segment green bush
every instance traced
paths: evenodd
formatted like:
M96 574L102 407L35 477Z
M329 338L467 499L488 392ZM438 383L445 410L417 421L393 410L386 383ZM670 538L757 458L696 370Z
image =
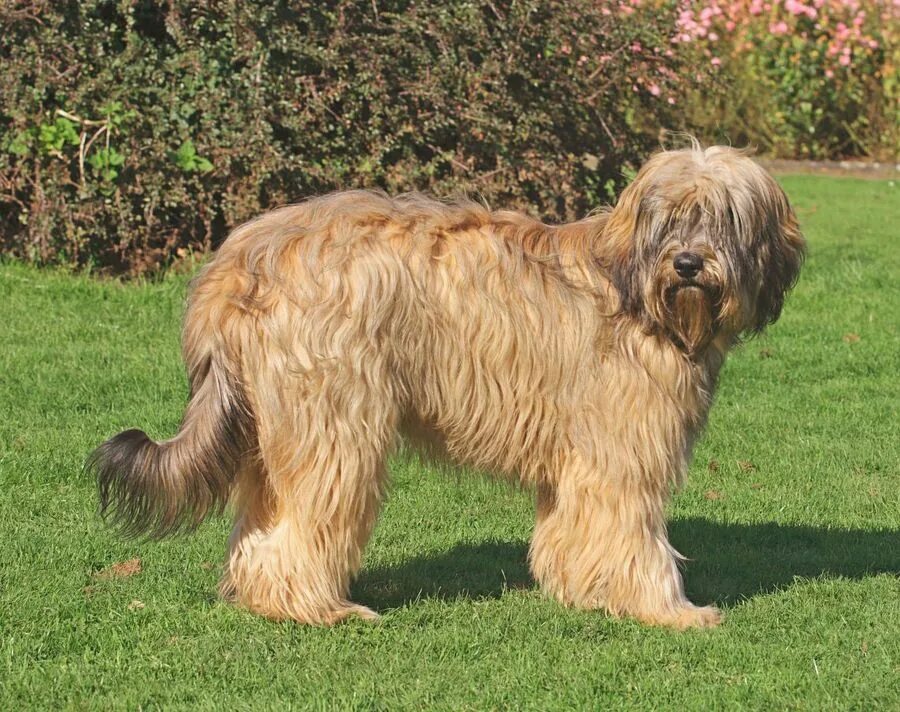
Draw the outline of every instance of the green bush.
M5 253L40 263L56 262L135 273L158 268L191 251L213 248L233 226L267 208L333 189L359 187L478 194L492 203L522 207L549 219L570 219L609 199L631 169L658 143L657 126L679 127L679 104L665 98L682 86L672 79L686 72L686 58L668 50L676 3L615 14L592 0L511 2L364 0L353 2L90 0L83 2L10 2L0 12L0 245Z

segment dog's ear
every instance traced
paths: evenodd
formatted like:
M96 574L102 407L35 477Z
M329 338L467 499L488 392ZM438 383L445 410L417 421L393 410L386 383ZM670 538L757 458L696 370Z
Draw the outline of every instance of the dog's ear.
M642 222L646 220L645 190L643 176L640 175L624 190L610 214L603 231L601 250L601 262L618 293L620 304L620 311L635 315L643 311L643 278L638 251L638 233Z
M795 284L806 254L806 242L802 235L795 215L784 192L774 179L767 175L761 207L761 244L758 254L758 262L761 273L761 286L756 306L753 330L759 332L779 318L786 294Z

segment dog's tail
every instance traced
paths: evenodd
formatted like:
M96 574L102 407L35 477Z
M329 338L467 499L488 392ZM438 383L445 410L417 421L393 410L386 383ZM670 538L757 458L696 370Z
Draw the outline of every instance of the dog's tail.
M178 434L168 441L155 442L142 431L134 429L120 433L97 448L85 466L96 475L99 488L101 515L128 535L146 534L158 538L197 526L208 514L221 511L227 502L238 463L247 446L250 418L240 386L210 353L191 360L189 367L192 393Z

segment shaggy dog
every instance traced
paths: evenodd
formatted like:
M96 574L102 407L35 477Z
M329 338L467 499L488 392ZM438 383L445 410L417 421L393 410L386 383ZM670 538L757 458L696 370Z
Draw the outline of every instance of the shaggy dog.
M514 212L493 212L471 203L446 204L415 195L396 198L364 191L342 192L271 212L235 230L194 282L184 323L183 351L192 391L180 432L170 440L156 443L139 430L125 431L99 447L89 462L99 480L102 509L128 532L161 536L195 524L231 500L236 516L221 588L224 596L266 617L329 625L351 615L373 618L374 612L348 600L349 587L377 516L386 483L386 460L400 434L462 462L518 480L537 491L537 519L529 556L532 573L543 589L565 604L678 628L715 625L721 617L716 608L694 606L684 594L677 553L666 539L666 503L687 470L694 442L703 428L724 357L741 335L758 332L776 319L803 260L805 244L786 197L774 180L745 154L729 147L659 152L645 165L614 207L572 224L550 226Z

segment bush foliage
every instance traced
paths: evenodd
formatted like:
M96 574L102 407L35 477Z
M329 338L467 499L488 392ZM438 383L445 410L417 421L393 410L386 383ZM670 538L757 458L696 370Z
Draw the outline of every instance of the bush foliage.
M0 91L3 250L34 261L86 264L135 272L162 266L187 250L211 248L234 225L271 206L334 189L365 185L393 191L428 190L441 195L464 191L497 203L527 208L549 219L574 218L609 198L622 182L624 172L658 144L657 127L679 125L674 78L686 71L686 59L667 48L677 9L644 8L624 14L600 11L594 0L418 3L399 0L321 3L222 1L89 0L85 2L29 2L4 5Z
M660 129L691 130L704 138L754 144L775 154L830 158L843 154L897 155L898 123L896 0L797 1L569 0L353 0L317 2L242 0L9 0L0 9L0 251L38 263L54 262L134 273L157 269L189 253L213 248L233 226L267 208L331 190L354 187L475 194L494 204L524 208L550 220L571 219L610 199L648 152L659 145Z

